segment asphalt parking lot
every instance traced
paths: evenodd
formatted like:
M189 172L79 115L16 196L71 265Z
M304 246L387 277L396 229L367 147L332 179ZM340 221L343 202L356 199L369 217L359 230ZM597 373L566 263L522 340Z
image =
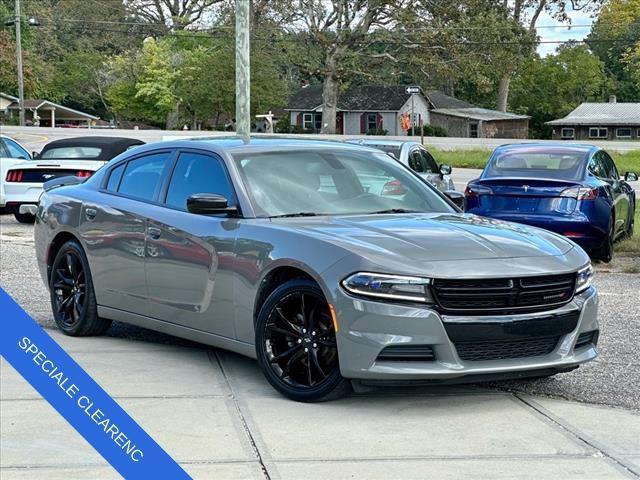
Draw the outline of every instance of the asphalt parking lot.
M11 216L0 216L0 285L22 305L194 478L461 478L639 478L640 472L640 315L637 310L640 288L640 275L599 273L595 281L601 293L600 321L602 330L599 359L573 372L548 379L451 387L366 389L340 401L317 405L296 404L277 395L262 377L254 361L229 353L123 324L114 324L106 337L81 339L65 337L54 330L47 292L38 274L33 251L33 227L15 222ZM2 452L0 456L1 478L114 478L115 472L3 361L1 371ZM32 430L53 432L33 444Z

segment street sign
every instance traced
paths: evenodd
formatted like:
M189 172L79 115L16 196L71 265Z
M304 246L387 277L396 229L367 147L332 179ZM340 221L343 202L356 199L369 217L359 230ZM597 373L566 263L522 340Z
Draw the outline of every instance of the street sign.
M407 86L406 89L406 93L409 94L415 94L420 93L421 90L419 86Z

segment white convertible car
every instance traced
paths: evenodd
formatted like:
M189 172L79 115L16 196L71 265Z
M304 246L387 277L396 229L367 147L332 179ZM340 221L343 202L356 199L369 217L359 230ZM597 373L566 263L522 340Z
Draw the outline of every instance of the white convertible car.
M5 206L6 202L5 195L5 179L8 169L15 165L17 163L23 162L32 158L27 149L15 140L5 135L0 135L0 213L4 213L6 211Z
M13 213L18 221L22 223L33 223L40 196L43 190L42 186L45 182L54 178L73 175L81 178L89 177L112 158L133 147L144 144L141 140L119 137L88 136L57 140L47 144L39 155L35 156L33 160L16 163L10 166L3 175L6 209Z

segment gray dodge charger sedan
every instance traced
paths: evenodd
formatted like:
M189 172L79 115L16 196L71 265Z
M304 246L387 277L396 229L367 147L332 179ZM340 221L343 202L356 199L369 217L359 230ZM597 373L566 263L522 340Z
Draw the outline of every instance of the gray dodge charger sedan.
M546 376L573 369L597 356L597 302L588 255L571 241L541 229L464 214L442 194L413 171L376 149L342 143L272 139L175 141L152 144L121 154L87 180L68 178L52 180L40 200L34 233L41 275L49 287L55 322L64 333L77 336L104 334L115 319L255 357L267 380L282 394L299 401L327 400L347 393L354 379L366 382L426 381L435 383ZM371 188L382 183L394 188Z

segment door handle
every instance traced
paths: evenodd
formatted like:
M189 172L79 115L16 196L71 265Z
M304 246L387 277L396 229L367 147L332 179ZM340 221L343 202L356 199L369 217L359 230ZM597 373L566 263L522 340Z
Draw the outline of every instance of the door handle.
M85 216L87 220L92 221L94 220L97 214L97 210L93 208L88 208L86 209L85 210Z
M154 240L159 238L161 235L161 231L159 228L155 227L148 227L147 230L147 234L148 234L150 238L154 239Z

